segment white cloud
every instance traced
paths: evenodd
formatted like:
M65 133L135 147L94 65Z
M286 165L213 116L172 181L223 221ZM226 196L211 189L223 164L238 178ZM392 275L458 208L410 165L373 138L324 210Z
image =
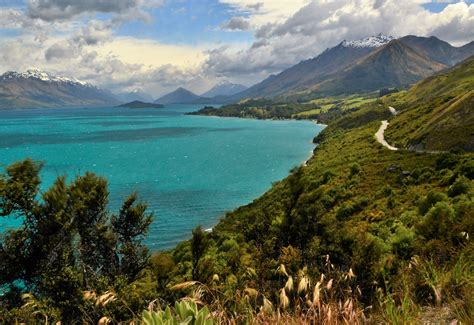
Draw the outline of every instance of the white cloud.
M205 47L195 47L183 45L173 45L163 44L155 40L138 39L127 37L117 37L110 41L94 48L100 55L104 56L111 54L126 63L135 64L142 64L146 66L155 67L167 64L178 66L185 68L195 68L201 65L207 57L203 51Z
M112 3L108 1L37 0L31 2L27 13L17 9L0 8L0 24L3 28L18 29L20 36L0 38L0 71L11 70L23 70L34 66L60 74L78 77L97 85L113 89L140 89L148 91L156 96L179 86L188 87L197 92L203 91L218 78L248 84L258 81L300 61L317 55L326 48L334 46L344 39L353 40L382 32L396 36L411 34L428 36L433 35L457 45L472 41L474 26L474 4L469 5L463 2L449 4L441 13L432 13L422 7L426 0L315 0L311 2L304 0L257 1L243 0L219 0L233 8L235 16L221 27L233 30L250 30L255 34L253 43L236 43L188 45L164 44L156 40L127 37L119 37L113 34L124 20L135 19L141 15L148 16L144 8L161 5L163 1L123 0ZM109 20L84 19L84 15L92 15L98 12L110 12Z
M21 71L32 68L40 68L58 75L71 76L90 82L98 86L118 91L141 89L148 92L156 97L179 86L184 86L198 92L206 91L212 81L204 76L202 65L206 58L206 54L201 49L188 46L167 45L151 40L139 40L131 38L117 38L103 43L89 42L74 42L73 40L82 39L76 35L71 39L56 37L49 37L47 41L40 43L31 36L25 36L14 39L6 39L0 40L0 71L14 70Z
M468 5L464 2L459 2L459 3L448 5L440 14L430 15L431 23L426 32L427 34L434 35L442 39L447 40L456 45L462 45L465 43L474 39L474 4Z
M256 27L260 27L271 22L273 24L282 22L296 12L311 0L263 0L259 1L249 0L218 0L222 3L232 6L238 13L247 15L252 26Z
M316 56L327 47L335 46L344 39L353 40L382 32L398 37L410 34L425 36L435 35L455 45L461 45L474 39L474 4L469 5L464 2L449 4L441 13L433 13L422 7L426 0L412 0L408 1L388 0L314 0L281 22L262 24L255 31L255 40L251 47L237 50L228 45L210 51L209 59L206 63L208 69L217 75L226 74L257 76L263 77L271 73L275 73L302 60ZM222 0L239 6L244 11L249 2L244 0ZM278 12L291 2L265 2L263 6L273 3L280 5ZM248 19L253 19L254 14L250 14ZM296 4L292 9L299 8Z

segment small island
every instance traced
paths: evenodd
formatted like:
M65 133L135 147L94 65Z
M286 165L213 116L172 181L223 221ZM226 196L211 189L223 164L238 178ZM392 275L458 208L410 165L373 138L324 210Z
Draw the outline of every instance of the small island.
M164 106L164 105L156 103L152 103L144 102L137 100L131 102L117 106L117 107L128 108L163 108Z

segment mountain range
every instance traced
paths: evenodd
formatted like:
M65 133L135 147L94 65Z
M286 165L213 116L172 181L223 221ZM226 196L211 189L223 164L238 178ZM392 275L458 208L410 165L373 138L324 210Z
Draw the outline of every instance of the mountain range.
M157 99L154 103L165 104L183 103L181 104L235 103L248 98L262 98L290 102L327 96L372 92L385 88L405 88L420 80L452 66L474 54L474 41L460 47L455 47L435 37L404 36L398 39L382 34L354 41L342 41L337 46L327 49L316 57L301 62L248 88L242 85L226 82L218 84L200 95L181 87ZM133 101L152 102L152 97L144 92L136 91L115 94L74 78L60 77L34 69L22 73L9 71L0 76L0 109L11 108L83 106L114 106L120 103Z
M247 89L247 87L243 85L234 83L227 82L223 82L216 85L207 91L201 94L200 96L206 98L211 98L219 96L231 96L241 92Z
M398 39L382 34L357 41L343 41L336 46L326 50L315 58L303 61L275 75L271 76L229 99L232 103L241 99L258 97L271 98L282 98L290 96L300 96L304 94L317 96L348 94L360 92L370 92L386 87L406 87L424 78L461 61L474 54L474 41L461 47L455 47L435 37L406 36Z
M152 102L154 98L150 95L144 92L137 90L129 92L123 92L115 94L115 97L122 102L129 103L127 102L137 101L148 102Z
M187 89L180 87L173 91L159 98L154 102L164 104L196 104L219 103L224 103L229 99L227 98L242 92L248 88L243 85L228 82L224 82L216 85L207 91L199 95L196 94Z
M50 107L83 106L109 106L118 104L119 102L110 92L100 89L88 83L72 78L54 76L46 72L36 69L32 69L22 73L9 71L0 76L0 108L6 109L15 108Z
M167 105L168 104L178 104L192 103L192 102L200 99L201 97L186 89L182 87L179 87L179 88L157 99L155 102L156 103Z

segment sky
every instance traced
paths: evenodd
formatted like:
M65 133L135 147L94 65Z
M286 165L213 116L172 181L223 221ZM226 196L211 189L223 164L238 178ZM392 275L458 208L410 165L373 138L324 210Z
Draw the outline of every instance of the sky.
M144 91L156 98L165 93L181 86L200 94L219 82L234 82L249 86L302 60L314 57L327 48L335 46L343 40L354 40L381 33L398 37L410 34L422 36L435 36L457 47L474 40L474 0L259 0L255 1L245 0L0 0L0 74L9 70L22 71L36 67L56 75L74 77L115 92Z

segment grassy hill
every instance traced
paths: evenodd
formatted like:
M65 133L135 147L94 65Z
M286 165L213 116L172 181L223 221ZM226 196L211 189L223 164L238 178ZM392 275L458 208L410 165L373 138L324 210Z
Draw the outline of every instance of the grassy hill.
M403 323L431 321L444 312L438 321L442 323L457 319L468 323L473 320L474 293L474 273L468 262L474 258L474 245L463 234L474 232L472 217L474 213L474 155L470 153L446 154L434 154L405 151L389 151L374 140L381 119L387 119L390 115L385 105L374 103L333 122L317 139L318 146L313 157L306 165L295 169L288 178L275 184L270 191L252 203L229 214L206 236L206 245L192 274L193 248L194 239L181 245L172 253L171 259L177 268L171 268L170 276L173 285L194 279L211 286L218 286L220 294L218 301L224 305L225 310L239 310L245 306L245 290L253 289L258 301L269 299L280 312L291 312L294 321L311 313L311 308L303 305L305 296L314 297L303 289L296 292L286 289L290 277L298 284L308 277L314 286L318 281L328 305L334 302L333 311L338 319L343 320L343 311L337 309L337 301L354 299L360 308L372 308L366 315L374 322ZM282 307L281 289L292 297L288 307ZM225 299L242 291L243 298L231 302ZM279 273L283 264L288 276ZM348 274L355 274L354 282L348 280ZM192 295L189 289L183 292ZM321 281L323 273L326 280Z
M406 92L389 96L385 102L399 110L400 114L391 120L391 125L388 129L386 134L388 141L400 147L421 150L439 150L444 151L454 149L462 149L468 151L474 151L474 63L474 56L451 69L421 82Z
M265 99L254 99L244 100L236 104L232 104L217 108L211 107L205 107L195 112L187 113L190 115L197 115L227 117L254 118L259 119L305 119L316 120L321 123L327 123L337 117L355 110L368 103L375 102L378 98L377 93L371 93L369 94L360 94L348 96L341 96L317 98L306 102L296 103L277 102Z
M429 126L440 122L439 111L444 111L443 120L449 120L451 134L470 137L474 129L468 122L473 116L473 110L467 110L472 93L469 79L473 76L469 61L437 77L427 79L407 92L384 98L331 121L330 125L315 140L318 144L313 157L306 165L294 169L289 177L277 183L259 199L226 215L210 234L202 234L206 244L195 264L195 244L204 240L195 233L192 240L179 245L168 257L175 263L165 281L177 284L193 279L219 290L218 298L211 298L207 303L220 306L221 310L247 314L259 318L267 298L280 313L291 313L293 323L315 315L310 303L303 303L316 297L312 290L327 298L325 308L333 307L334 316L342 322L345 310L338 309L337 302L351 301L362 309L368 308L366 315L374 323L450 322L455 319L467 323L474 321L474 271L471 266L474 255L474 246L468 235L474 232L474 154L461 152L443 153L422 153L414 151L390 151L381 146L373 137L382 120L391 118L387 103L396 105L402 112L392 120L388 129L390 141L396 136L416 136L413 129L427 120ZM457 94L445 113L442 102L431 101L444 94ZM456 149L460 145L448 139L443 142L443 149ZM437 128L423 130L430 137L436 137ZM250 306L245 303L246 291L252 293ZM413 104L431 109L420 112ZM159 255L157 266L162 264L163 255ZM298 290L291 289L294 280ZM328 317L320 312L315 317ZM192 296L189 288L183 292Z

